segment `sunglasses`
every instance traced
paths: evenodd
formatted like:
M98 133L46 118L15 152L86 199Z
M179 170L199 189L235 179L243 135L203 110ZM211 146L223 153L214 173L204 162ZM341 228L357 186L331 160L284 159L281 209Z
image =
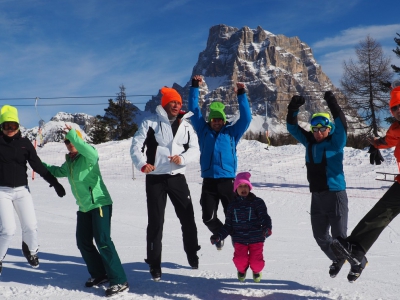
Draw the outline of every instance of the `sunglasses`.
M311 123L311 125L312 127L317 126L319 125L323 127L327 127L330 123L329 119L325 117L321 116L319 116L312 118Z
M400 107L400 105L397 105L392 107L389 109L393 112L396 112Z
M329 128L327 127L312 127L312 130L314 133L319 132L323 133Z
M212 117L211 122L224 122L224 119L222 118L213 118Z
M69 145L71 143L70 140L66 139L67 140L64 140L65 145Z
M3 124L2 122L2 126L1 124L3 130L9 130L14 131L18 129L19 128L19 124L16 122L4 122Z

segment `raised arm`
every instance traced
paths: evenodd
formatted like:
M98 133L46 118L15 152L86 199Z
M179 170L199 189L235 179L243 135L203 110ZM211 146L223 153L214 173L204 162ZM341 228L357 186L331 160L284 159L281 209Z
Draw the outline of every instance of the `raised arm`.
M306 146L307 140L307 135L311 135L313 134L309 133L298 125L298 121L297 116L299 112L299 108L305 103L305 98L301 96L297 95L293 96L288 106L288 111L286 119L287 123L287 129L289 133L301 143Z
M240 138L248 128L251 122L252 117L251 114L250 106L247 98L245 88L245 84L243 83L238 82L236 85L236 89L235 90L237 94L239 107L240 116L236 123L233 126L237 137Z
M191 111L193 114L190 119L193 126L196 131L199 131L200 128L205 125L205 121L202 115L201 110L198 104L199 100L199 86L202 82L203 81L201 76L199 75L195 75L192 79L192 85L190 89L188 105L189 111Z

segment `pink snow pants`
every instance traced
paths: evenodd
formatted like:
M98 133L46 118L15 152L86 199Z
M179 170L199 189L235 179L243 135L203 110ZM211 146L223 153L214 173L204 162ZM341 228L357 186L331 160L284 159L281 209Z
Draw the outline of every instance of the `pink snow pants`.
M249 266L254 273L258 273L262 271L265 265L265 262L263 258L263 249L264 243L262 242L247 245L239 243L234 243L234 254L233 261L239 273L245 273Z

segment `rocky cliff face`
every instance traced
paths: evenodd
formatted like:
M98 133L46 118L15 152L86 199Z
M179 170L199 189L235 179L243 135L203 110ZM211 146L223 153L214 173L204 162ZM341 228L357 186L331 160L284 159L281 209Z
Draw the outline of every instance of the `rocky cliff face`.
M303 95L306 99L306 104L301 108L302 120L308 120L312 113L326 109L326 104L323 97L325 91L332 90L340 100L341 96L330 80L323 72L320 65L315 61L311 48L297 37L288 37L271 33L260 27L253 29L246 27L240 29L224 25L217 25L210 28L206 49L201 52L191 76L198 74L203 76L205 83L201 88L201 100L199 104L202 108L204 117L207 115L207 108L212 101L222 101L226 106L226 113L233 116L238 108L234 88L237 82L245 82L253 114L265 116L267 111L268 117L279 123L284 123L289 101L293 95ZM187 109L187 98L191 80L183 87L175 83L173 87L177 89L184 100L183 109ZM154 112L155 107L160 103L160 94L151 99L147 104L145 109Z

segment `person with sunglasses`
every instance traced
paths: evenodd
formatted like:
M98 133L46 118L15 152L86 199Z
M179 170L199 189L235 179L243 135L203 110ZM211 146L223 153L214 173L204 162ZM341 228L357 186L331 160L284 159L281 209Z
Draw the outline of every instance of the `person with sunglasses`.
M8 105L4 105L0 111L0 122L1 126L0 141L0 275L2 271L3 261L6 255L10 242L16 231L16 224L13 210L15 209L21 224L22 234L22 251L29 264L34 268L39 268L38 248L39 250L37 231L37 221L33 201L28 184L27 175L27 163L54 188L59 197L65 196L65 191L62 185L58 181L43 165L35 149L29 139L22 137L19 127L18 111L15 107Z
M224 110L225 106L222 102L215 101L211 103L209 108L208 123L203 117L199 103L199 86L203 79L199 74L192 77L192 85L190 89L189 100L189 110L193 112L191 119L193 126L196 131L199 138L201 176L203 179L200 201L202 209L202 218L203 222L213 234L217 234L223 225L217 214L219 202L221 202L225 216L227 211L228 205L235 197L234 186L234 180L236 176L237 164L237 159L236 148L242 136L249 126L252 118L249 104L245 90L245 84L237 82L235 92L237 94L240 117L233 125L226 121L226 116ZM215 243L217 250L221 250L223 246L223 239Z
M97 150L83 140L82 135L79 130L72 129L67 123L64 130L68 133L66 133L64 142L68 151L65 157L65 162L60 166L56 166L43 163L50 172L56 177L67 177L70 184L72 193L79 208L77 215L76 237L77 245L86 264L88 271L91 276L85 283L85 287L97 287L109 281L110 287L105 290L105 294L107 297L116 295L129 290L129 286L126 275L111 237L112 200L102 178L99 165L99 156ZM93 238L97 246L97 249L93 243Z
M353 264L358 266L361 270L365 267L363 263L366 259L365 256L376 241L382 232L400 212L400 174L394 178L394 183L364 217L358 223L347 238L339 237L335 238L333 246ZM400 85L395 87L392 83L393 88L391 92L389 105L392 116L396 119L389 128L384 137L368 139L372 146L377 149L385 149L395 147L394 155L400 170ZM375 161L371 159L371 165Z
M347 235L348 211L348 200L346 190L346 185L343 167L343 158L347 137L347 123L344 114L339 106L335 97L331 91L326 91L324 97L332 114L334 122L331 121L328 113L323 112L313 114L311 120L311 131L308 131L299 126L297 117L299 113L299 108L305 104L305 98L301 96L293 96L288 106L287 121L287 129L292 136L305 146L306 150L305 156L307 171L307 177L311 194L311 223L314 238L321 249L332 262L329 269L329 274L332 278L336 277L346 260L343 256L335 254L331 248L333 237L342 236L344 239ZM352 268L347 279L354 279L353 273L358 271Z

